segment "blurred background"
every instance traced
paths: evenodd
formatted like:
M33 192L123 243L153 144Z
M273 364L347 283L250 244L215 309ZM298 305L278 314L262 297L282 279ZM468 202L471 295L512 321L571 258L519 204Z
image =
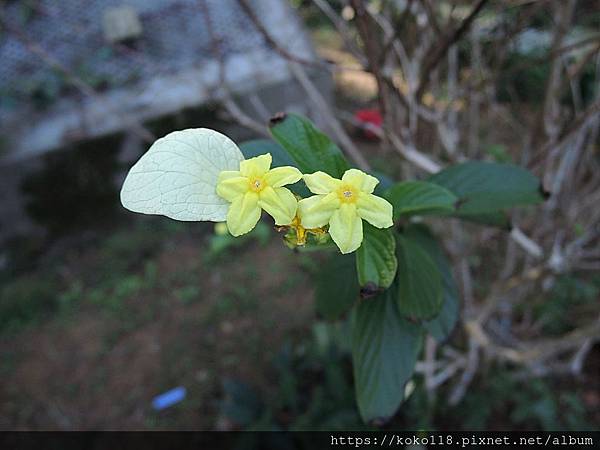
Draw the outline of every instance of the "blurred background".
M407 387L405 402L388 427L412 429L598 429L600 420L600 4L598 0L350 0L2 0L0 14L0 429L364 429L355 406L346 321L328 322L317 316L313 301L320 255L291 252L266 217L252 233L235 241L208 223L186 223L130 213L121 208L118 193L126 171L156 138L178 128L211 127L239 142L268 136L267 120L280 110L305 114L333 137L356 167L379 172L397 180L421 178L450 164L470 159L510 162L527 167L541 178L550 196L544 205L514 212L510 220L492 227L448 221L430 222L443 240L461 291L461 320L445 345L427 338L415 377Z

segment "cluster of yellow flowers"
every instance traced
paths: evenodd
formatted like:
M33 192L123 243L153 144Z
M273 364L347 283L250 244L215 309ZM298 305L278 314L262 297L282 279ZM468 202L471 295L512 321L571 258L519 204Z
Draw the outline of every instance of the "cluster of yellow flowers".
M378 228L387 228L393 225L392 216L393 206L383 198L372 194L379 180L357 169L348 169L339 180L321 171L304 175L296 168L288 166L271 169L272 157L269 153L241 161L239 171L222 171L219 175L216 190L217 194L230 203L226 220L229 231L233 236L239 236L249 232L255 227L263 210L273 217L277 226L291 226L297 229L317 229L327 226L329 234L342 253L350 253L359 248L363 239L363 219ZM314 196L298 200L294 194L283 186L295 183L302 179Z

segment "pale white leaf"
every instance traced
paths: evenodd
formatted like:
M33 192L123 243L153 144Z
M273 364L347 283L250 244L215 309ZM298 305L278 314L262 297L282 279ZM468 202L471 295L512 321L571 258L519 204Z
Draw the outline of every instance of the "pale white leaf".
M129 171L121 190L121 202L124 207L134 212L163 215L181 221L225 221L228 208L228 203L217 195L216 186L219 173L224 170L239 170L239 164L244 158L236 144L224 135L211 129L199 128L173 132L156 141Z

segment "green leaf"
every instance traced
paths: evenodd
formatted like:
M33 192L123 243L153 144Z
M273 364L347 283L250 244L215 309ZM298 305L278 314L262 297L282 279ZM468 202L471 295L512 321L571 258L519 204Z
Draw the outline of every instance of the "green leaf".
M269 139L256 139L243 142L239 146L245 158L248 159L267 153L272 154L272 167L291 166L295 166L294 162L290 156L285 150L285 149L275 142Z
M509 215L504 211L493 211L482 213L464 213L459 211L452 216L471 222L483 225L493 226L510 231L512 227L511 221Z
M217 177L222 170L239 170L239 164L244 158L238 147L228 137L212 129L198 128L173 132L157 140L129 171L123 185L120 195L122 205L131 211L147 214L158 214L182 221L225 221L229 203L216 194Z
M340 317L350 309L358 298L359 294L359 286L357 280L356 268L353 255L347 255L335 254L324 264L320 267L316 285L315 299L317 313L326 319L330 320L334 320Z
M397 236L397 254L399 267L398 274L398 306L401 314L412 319L432 319L438 314L441 308L443 299L442 284L442 277L435 262L420 245L402 234Z
M365 422L384 422L394 415L404 398L404 387L412 376L422 341L422 331L420 327L408 321L400 316L393 294L396 290L388 289L374 298L360 301L354 309L352 333L352 348L353 368L357 401L361 416Z
M387 192L386 197L394 207L394 219L398 218L402 215L413 215L417 214L421 215L435 213L454 212L458 198L451 192L439 185L423 181L410 181L395 184Z
M356 264L358 275L358 280L361 287L369 285L382 289L387 289L392 283L395 277L398 265L395 253L396 246L396 242L391 229L378 229L367 223L364 223L363 228L364 235L362 244L356 252Z
M430 177L429 181L444 187L457 196L460 201L458 213L472 215L497 211L515 206L539 203L544 200L545 194L538 178L522 167L510 164L471 161L450 167Z
M287 114L271 120L270 131L276 141L285 149L295 162L297 167L306 174L318 171L323 171L336 178L340 178L349 166L340 149L328 136L316 128L312 122L306 118L295 114Z
M403 234L409 239L417 243L431 258L435 263L442 276L443 300L441 311L435 318L423 323L424 326L431 335L439 341L444 341L450 334L453 330L458 319L459 309L459 296L457 287L451 271L450 264L436 238L426 226L421 224L412 224L403 230Z

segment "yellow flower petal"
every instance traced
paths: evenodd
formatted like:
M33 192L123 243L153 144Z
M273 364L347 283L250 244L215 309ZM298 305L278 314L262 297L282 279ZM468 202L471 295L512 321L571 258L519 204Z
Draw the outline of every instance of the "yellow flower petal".
M339 209L334 212L330 220L329 232L333 240L343 254L350 253L359 248L363 239L363 234L362 219L358 216L355 204L342 204Z
M374 226L378 228L387 228L393 225L392 215L393 209L392 205L384 199L371 194L367 194L361 192L356 203L357 209L357 214L363 219L367 221Z
M272 158L270 153L262 155L245 160L240 163L240 171L243 176L250 177L260 177L264 175L270 168L272 162Z
M243 195L238 196L231 204L227 216L227 225L230 232L233 236L239 236L247 233L253 229L260 218L261 210L258 204L258 194L254 192L248 192Z
M268 185L260 192L259 197L258 205L274 218L276 225L289 225L295 217L298 203L294 195L287 188L279 187L274 189Z
M312 196L308 198L303 199L298 202L298 214L301 219L302 226L306 228L318 228L326 225L329 221L333 213L340 205L339 199L336 193L331 193Z
M266 183L274 188L281 187L285 185L292 184L298 182L302 177L301 172L296 168L288 166L274 168L265 174L264 179Z
M379 182L378 179L361 171L357 169L348 169L343 176L341 180L353 186L359 190L368 194L372 193Z
M248 185L248 178L239 176L239 172L230 172L238 175L229 177L228 175L222 176L223 172L222 171L216 189L217 194L224 199L232 203L238 196L245 194L249 190Z
M241 171L221 171L218 176L218 178L217 182L219 183L228 179L242 176L240 172Z
M340 186L341 181L334 178L322 171L319 171L312 174L308 174L303 176L305 182L307 186L312 193L319 194L327 194L333 191Z

